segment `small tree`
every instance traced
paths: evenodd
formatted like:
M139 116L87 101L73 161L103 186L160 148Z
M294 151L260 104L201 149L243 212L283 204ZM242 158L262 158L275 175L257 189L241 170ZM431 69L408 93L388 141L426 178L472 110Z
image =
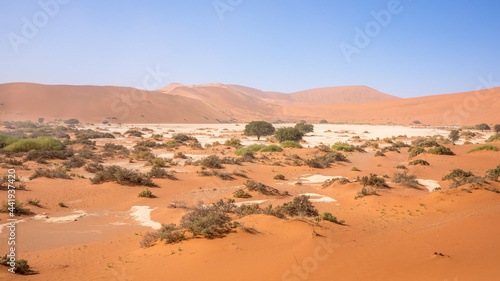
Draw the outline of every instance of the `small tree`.
M276 131L275 136L278 140L280 143L284 141L300 141L305 133L294 127L283 127L285 128L281 128Z
M483 131L484 130L491 130L491 128L486 123L483 123L476 125L476 129Z
M497 124L495 125L493 130L494 130L496 134L500 134L500 124Z
M245 126L244 134L248 136L257 136L257 137L259 141L261 136L267 136L271 135L275 132L275 128L272 124L265 121L253 121L251 122Z
M301 123L297 123L294 127L298 129L305 134L314 131L314 125L312 124Z
M107 120L103 120L101 123L105 125L109 123L109 121Z
M452 130L449 135L448 137L454 144L460 137L460 135L458 130Z

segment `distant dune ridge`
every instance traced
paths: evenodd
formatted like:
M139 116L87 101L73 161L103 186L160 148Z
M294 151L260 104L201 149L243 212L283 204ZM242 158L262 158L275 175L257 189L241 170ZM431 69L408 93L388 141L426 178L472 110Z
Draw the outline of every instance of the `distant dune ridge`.
M288 94L275 92L268 92L245 86L227 84L212 84L189 86L176 83L168 85L155 91L146 91L127 87L97 86L47 85L28 83L9 83L0 85L0 120L36 120L42 117L46 120L76 118L83 122L97 123L107 118L113 118L113 122L130 123L199 123L244 122L253 120L282 121L294 122L300 120L315 122L321 121L381 124L392 123L407 125L416 120L428 125L471 125L479 123L500 123L500 87L470 92L403 99L383 93L365 86L349 86L318 88Z

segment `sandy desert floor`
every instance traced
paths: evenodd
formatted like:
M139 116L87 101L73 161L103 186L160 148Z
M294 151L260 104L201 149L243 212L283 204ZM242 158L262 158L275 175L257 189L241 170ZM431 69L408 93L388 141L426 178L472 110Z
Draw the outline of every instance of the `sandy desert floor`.
M28 189L16 192L19 201L40 200L39 207L28 205L32 213L18 217L16 228L17 256L28 261L35 274L23 276L7 272L7 267L0 267L0 280L386 280L434 280L438 281L497 280L500 275L500 194L493 191L500 188L500 183L492 180L479 184L469 183L450 189L450 181L441 178L457 168L482 176L500 164L500 151L467 151L484 143L491 133L474 132L478 135L466 141L463 137L455 144L445 143L456 155L435 155L424 153L410 159L407 147L385 152L385 156L375 157L377 151L397 141L408 144L420 137L447 137L450 130L422 127L317 124L305 138L301 148L285 148L280 152L256 152L254 161L238 164L225 164L219 170L233 175L229 181L216 176L200 176L201 166L192 163L211 155L238 157L234 153L237 148L223 144L229 138L239 138L244 146L257 143L269 146L264 137L260 140L242 135L244 125L227 124L207 125L124 124L108 126L85 125L85 129L113 133L114 139L97 139L94 151L90 145L76 144L67 145L76 151L88 149L97 154L102 153L104 144L113 143L133 149L137 142L145 140L166 143L176 134L183 133L197 138L203 149L182 145L172 149L164 147L152 148L150 152L157 157L172 158L162 170L175 171L175 179L152 179L157 186L150 188L155 198L142 198L137 195L145 187L124 185L113 182L92 185L89 179L96 175L83 168L72 168L68 173L84 176L67 179L38 177L29 181L36 168L60 166L64 160L49 160L49 165L28 161L14 169ZM276 188L283 196L266 195L250 190L251 198L234 198L237 204L280 205L306 193L319 213L330 212L345 224L304 217L285 219L263 214L257 214L241 217L231 214L231 220L246 226L233 228L221 238L207 239L199 236L171 244L159 241L144 249L140 244L147 232L156 232L162 224L177 223L190 211L184 208L169 208L171 202L182 201L193 207L201 201L206 205L231 198L236 190L244 188L248 179ZM322 144L331 145L339 141L357 145L369 142L363 151L342 152L349 160L333 163L327 168L310 168L303 160L327 154L317 147ZM103 165L116 165L146 173L153 168L144 160L129 160L131 155L105 157ZM377 188L377 195L357 196L364 186L355 179L372 174L385 179L389 188ZM0 254L8 253L7 213L0 213ZM394 174L403 171L415 176L420 184L415 189L392 181ZM147 128L142 138L122 135L128 130ZM414 159L425 159L430 165L408 165ZM335 181L329 185L324 181L344 176L348 181ZM0 189L0 202L7 200L7 191ZM162 140L151 140L152 134L163 134ZM187 159L173 158L179 152L185 153ZM9 167L2 165L0 175L6 175ZM222 144L208 148L204 147L217 141ZM284 180L273 179L278 174L284 175ZM63 202L67 207L59 207L58 202Z

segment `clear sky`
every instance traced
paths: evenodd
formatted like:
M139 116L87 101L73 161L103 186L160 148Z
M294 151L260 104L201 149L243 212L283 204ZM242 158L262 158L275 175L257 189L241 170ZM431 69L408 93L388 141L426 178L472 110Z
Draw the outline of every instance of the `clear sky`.
M291 92L320 87L348 85L365 85L386 93L402 97L409 97L476 90L482 76L500 82L500 1L375 0L356 1L352 0L180 0L174 1L62 0L18 1L0 0L0 83L15 82L30 82L47 84L114 85L144 88L176 82L186 84L225 83L245 85L268 91ZM162 73L146 86L143 82L154 68Z

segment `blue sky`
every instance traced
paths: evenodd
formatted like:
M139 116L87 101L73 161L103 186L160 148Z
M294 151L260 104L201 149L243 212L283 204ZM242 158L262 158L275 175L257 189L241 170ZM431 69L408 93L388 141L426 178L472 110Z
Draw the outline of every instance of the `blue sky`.
M174 82L187 84L224 83L238 84L270 91L291 92L320 87L350 85L366 85L386 93L402 97L410 97L475 90L482 77L492 77L492 81L500 81L500 1L368 0L364 1L306 0L189 0L168 1L68 0L14 1L0 0L0 83L17 82L30 82L48 84L113 85L145 88L143 81L153 68L165 73L152 84L161 86ZM345 50L356 50L346 57ZM45 10L40 3L50 3ZM381 15L378 22L373 13ZM356 36L370 41L355 40ZM30 24L38 30L29 30Z

